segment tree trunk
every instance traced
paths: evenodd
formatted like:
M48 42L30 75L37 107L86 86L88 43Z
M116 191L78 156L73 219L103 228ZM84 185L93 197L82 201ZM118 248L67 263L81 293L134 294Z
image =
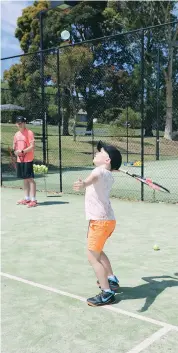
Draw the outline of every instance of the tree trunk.
M71 109L70 98L71 100L70 93L70 89L69 91L66 87L64 90L63 101L62 107L63 109L63 115L62 119L63 125L63 131L62 135L65 136L70 136L69 131L69 121L71 114Z
M176 29L173 38L171 38L171 31L170 29L168 39L170 44L169 51L169 58L167 71L164 71L164 75L166 84L166 120L165 127L164 138L171 140L172 140L172 103L173 99L172 95L173 91L172 74L173 68L173 45L170 45L175 41L176 41L178 34L178 25L176 25Z
M166 81L166 106L167 104L166 111L166 120L165 127L164 138L171 140L172 140L172 82L171 78L168 78Z
M77 118L76 110L74 100L73 101L73 118L74 122L73 127L73 141L76 142L76 132Z
M76 115L74 115L74 119L73 130L73 141L76 142Z
M144 128L145 126L145 137L151 137L153 136L152 127L153 116L152 111L152 102L151 98L152 84L151 80L153 69L153 61L151 53L152 53L152 46L151 41L150 32L148 32L147 39L147 46L145 56L145 65L146 85L146 110Z
M63 134L61 135L66 136L70 136L69 131L69 123L70 109L66 109L66 110L63 115Z
M74 122L73 127L73 141L76 142L76 138L77 134L76 130L77 124L77 118L76 103L76 99L72 96L74 95L71 95L72 101L72 109ZM74 90L76 93L77 101L78 103L79 99L78 91L75 86L75 83L74 86Z
M87 122L86 133L85 133L87 136L87 132L92 131L93 127L93 120L92 113L93 113L91 109L89 107L87 110L86 108L87 114Z
M173 56L173 48L171 48L169 52L169 60L168 67L167 71L164 71L165 80L166 84L166 120L165 127L164 138L171 140L172 140L172 99L173 101L172 94L172 89L173 91L172 82L172 74Z
M145 132L144 136L147 137L153 137L152 124L152 118L153 114L152 111L150 95L150 88L147 87L147 100L146 100L147 102L146 107L147 107L146 111L145 122L144 127L145 125Z
M88 117L87 124L86 131L91 131L93 128L93 119L89 118Z

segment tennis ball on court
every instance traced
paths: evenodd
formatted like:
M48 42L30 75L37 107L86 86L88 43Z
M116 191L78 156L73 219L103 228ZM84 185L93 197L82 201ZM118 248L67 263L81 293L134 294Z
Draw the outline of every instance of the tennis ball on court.
M153 246L154 251L155 250L156 251L160 250L159 246L156 244Z

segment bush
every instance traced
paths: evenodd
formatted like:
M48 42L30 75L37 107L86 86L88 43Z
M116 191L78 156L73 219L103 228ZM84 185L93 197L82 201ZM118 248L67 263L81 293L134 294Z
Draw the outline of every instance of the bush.
M129 127L133 128L133 129L142 127L141 126L141 114L137 112L136 112L131 108L129 106L127 110L127 108L123 109L119 117L120 125L126 126L128 121L129 124Z
M113 121L110 122L110 125L113 126L121 127L122 126L126 127L128 122L128 126L133 129L138 128L140 128L141 124L141 117L140 113L134 111L132 108L129 107L121 110L123 111L120 113L118 118Z

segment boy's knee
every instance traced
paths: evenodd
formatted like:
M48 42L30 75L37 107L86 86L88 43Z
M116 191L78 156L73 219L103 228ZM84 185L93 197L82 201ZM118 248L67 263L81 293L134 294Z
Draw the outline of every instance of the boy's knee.
M87 256L88 260L90 263L91 264L98 262L100 257L100 253L98 253L88 249L87 252Z
M31 179L28 179L30 183L35 184L35 182L33 178L29 178Z

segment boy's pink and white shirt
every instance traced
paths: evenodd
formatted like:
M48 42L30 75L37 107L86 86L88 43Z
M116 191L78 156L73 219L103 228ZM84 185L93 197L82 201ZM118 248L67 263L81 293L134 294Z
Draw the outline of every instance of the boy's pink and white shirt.
M96 167L92 172L92 174L97 176L98 178L97 182L87 187L86 186L85 199L85 205L86 219L89 220L115 220L113 209L112 209L109 197L110 197L110 193L114 180L112 173L106 169L102 167Z

